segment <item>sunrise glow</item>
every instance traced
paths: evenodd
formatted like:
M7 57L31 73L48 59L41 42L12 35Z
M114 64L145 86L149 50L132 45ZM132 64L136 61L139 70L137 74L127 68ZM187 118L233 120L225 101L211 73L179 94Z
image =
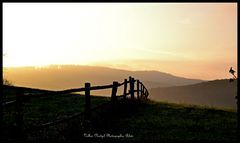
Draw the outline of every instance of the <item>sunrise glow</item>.
M223 78L228 78L227 72L230 66L237 68L237 3L174 3L170 4L166 3L67 3L3 3L3 54L3 67L20 66L41 66L55 64L63 65L70 64L107 66L116 68L132 70L156 70L190 78L208 79Z

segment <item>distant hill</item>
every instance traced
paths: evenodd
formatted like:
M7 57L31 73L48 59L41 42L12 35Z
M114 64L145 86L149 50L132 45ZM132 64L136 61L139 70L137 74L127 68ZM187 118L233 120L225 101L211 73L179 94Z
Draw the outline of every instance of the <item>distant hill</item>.
M182 77L175 76L171 74L157 71L136 71L132 74L136 77L141 80L146 81L146 83L150 85L148 88L153 88L153 86L160 87L177 86L182 85L186 85L198 83L203 82L203 80L195 79L190 79ZM152 84L155 83L153 84L155 85L151 85L152 82ZM156 86L157 85L159 86Z
M110 84L115 80L121 82L126 78L132 76L139 79L144 82L145 85L148 89L156 87L164 87L168 86L181 85L192 84L202 82L202 80L193 79L189 79L181 77L174 76L170 74L156 71L130 71L103 67L89 66L84 66L68 65L60 66L56 65L54 66L50 66L45 68L25 67L13 67L5 69L5 77L15 85L18 86L22 86L36 88L52 90L60 90L69 88L82 87L85 82L89 82L93 85L97 85ZM110 94L112 92L108 91L106 92Z
M202 105L225 108L232 108L236 109L237 108L235 96L237 95L237 82L235 81L230 83L228 79L223 79L225 80L217 80L205 82L200 83L191 85L183 86L166 87L158 88L153 88L149 90L150 94L150 98L157 101L164 101L176 103L184 103L191 104Z

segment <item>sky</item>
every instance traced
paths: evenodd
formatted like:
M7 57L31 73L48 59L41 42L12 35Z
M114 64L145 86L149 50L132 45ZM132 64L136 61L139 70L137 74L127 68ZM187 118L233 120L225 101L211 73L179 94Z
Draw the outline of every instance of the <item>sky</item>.
M228 72L230 66L237 70L237 3L3 3L3 67L26 66L37 66L39 67L54 64L67 65L65 64L104 66L129 70L155 70L172 74L178 76L208 80L227 78L232 77Z

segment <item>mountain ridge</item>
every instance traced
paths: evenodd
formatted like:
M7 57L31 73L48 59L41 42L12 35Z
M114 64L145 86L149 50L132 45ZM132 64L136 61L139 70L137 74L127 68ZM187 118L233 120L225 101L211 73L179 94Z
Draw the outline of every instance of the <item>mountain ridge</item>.
M86 82L90 82L94 85L110 84L114 81L122 82L126 78L131 76L142 81L146 81L146 87L149 88L161 86L165 87L168 86L179 85L183 85L202 82L204 80L190 79L174 76L170 74L157 71L131 71L125 70L106 67L92 66L68 65L55 65L41 68L33 67L11 67L6 69L5 75L6 79L10 80L17 85L30 87L47 89L54 90L59 90L69 88L78 87L82 85Z

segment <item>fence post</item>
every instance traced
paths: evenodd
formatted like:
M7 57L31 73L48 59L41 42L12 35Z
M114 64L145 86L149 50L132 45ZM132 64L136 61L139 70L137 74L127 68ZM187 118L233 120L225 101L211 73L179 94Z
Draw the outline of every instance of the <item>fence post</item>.
M148 97L149 93L146 89L146 99Z
M127 89L127 79L124 79L124 85L123 98L126 99Z
M0 111L1 109L0 114L0 125L1 123L0 128L0 133L2 136L3 132L3 108L2 104L4 103L3 95L0 95L1 107Z
M112 92L111 99L112 102L115 102L117 98L116 97L117 90L118 86L118 82L116 81L114 81L113 84Z
M139 92L140 94L139 86L140 82L139 84L139 80L137 80L137 99L139 99Z
M131 91L132 89L131 90L132 84L131 85L132 82L132 78L133 77L129 76L129 92L131 97Z
M16 134L17 140L18 140L22 141L23 139L23 106L22 108L23 104L23 91L24 93L23 89L19 88L18 90L17 88L16 95L16 102L15 111L16 127Z
M143 85L143 92L142 90L143 94L143 97L145 97L145 87Z
M129 76L130 83L130 87L131 99L134 99L134 78L130 77Z
M141 82L141 99L143 96L143 84Z
M91 110L89 109L91 108L91 104L90 93L90 88L91 84L89 83L85 83L85 119L90 119L91 112L90 114Z
M147 91L144 85L144 96L145 100L147 97L146 94L147 96Z

